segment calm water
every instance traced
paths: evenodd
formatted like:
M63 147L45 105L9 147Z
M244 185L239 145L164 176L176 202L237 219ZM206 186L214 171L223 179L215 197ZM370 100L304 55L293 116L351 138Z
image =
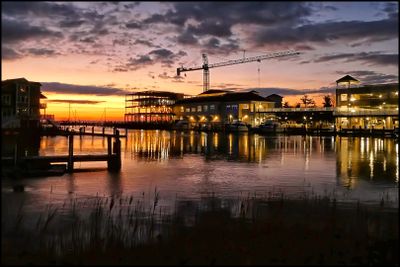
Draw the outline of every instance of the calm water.
M120 173L114 174L107 171L105 162L75 163L75 168L89 171L85 171L51 177L22 179L17 182L11 179L2 179L2 198L9 204L22 202L33 210L42 208L49 203L62 203L67 199L95 196L142 194L152 195L156 187L163 205L172 204L177 197L184 198L199 199L203 196L213 194L223 197L233 197L250 193L262 195L272 191L282 191L289 197L306 193L322 195L334 195L341 201L379 202L382 197L389 198L394 206L398 206L398 182L399 178L398 143L393 139L365 137L275 136L265 136L245 133L239 134L207 133L148 130L129 130L127 139L121 138L122 156L122 168ZM56 155L67 154L68 148L67 137L44 137L36 141L28 141L27 154ZM74 136L75 154L103 153L107 152L107 142L104 137ZM2 154L12 154L13 145L11 140L3 139ZM16 183L25 185L27 190L23 193L13 192L12 187Z

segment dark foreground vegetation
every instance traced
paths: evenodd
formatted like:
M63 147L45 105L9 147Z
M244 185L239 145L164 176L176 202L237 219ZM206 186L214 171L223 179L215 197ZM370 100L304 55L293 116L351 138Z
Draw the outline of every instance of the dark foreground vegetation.
M217 265L245 265L264 264L268 265L287 264L291 265L326 264L365 264L369 265L382 264L398 265L398 208L386 208L384 201L379 205L374 206L357 203L338 204L335 199L315 197L292 200L279 196L251 197L226 200L215 197L204 198L200 201L184 200L176 200L175 211L169 212L159 201L159 195L155 191L154 200L146 202L144 198L125 197L76 200L49 208L29 222L21 214L17 214L15 221L2 228L2 264L52 264L141 265L145 264L160 265L190 265L194 264Z

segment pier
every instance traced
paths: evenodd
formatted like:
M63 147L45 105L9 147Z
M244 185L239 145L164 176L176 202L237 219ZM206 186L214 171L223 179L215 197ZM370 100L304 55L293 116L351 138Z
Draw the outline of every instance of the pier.
M107 162L107 169L110 171L119 171L121 168L121 146L119 130L115 130L115 135L102 135L107 137L107 153L103 154L74 155L74 133L69 133L68 138L68 155L35 156L28 156L18 157L17 150L14 157L2 157L2 164L9 163L16 169L24 169L28 175L30 171L36 172L40 171L45 173L47 169L50 173L51 163L66 163L67 166L66 170L70 173L74 171L74 162L84 162L103 161ZM24 168L20 168L20 166L26 167L26 171Z

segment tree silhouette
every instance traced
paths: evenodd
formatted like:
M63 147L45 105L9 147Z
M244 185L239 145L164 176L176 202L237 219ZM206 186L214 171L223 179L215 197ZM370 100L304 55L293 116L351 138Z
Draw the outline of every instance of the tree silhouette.
M323 96L324 103L323 101L323 107L331 107L333 106L333 102L331 97L330 95L327 95Z
M295 108L300 108L301 104L300 103L296 103Z
M315 101L306 94L300 99L306 108L309 106L310 106L314 107L315 105Z
M291 107L287 101L285 101L283 105L284 108L291 108Z

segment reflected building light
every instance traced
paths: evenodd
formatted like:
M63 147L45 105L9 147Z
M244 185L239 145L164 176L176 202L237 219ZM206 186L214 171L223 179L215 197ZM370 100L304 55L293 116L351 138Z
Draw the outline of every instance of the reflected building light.
M374 161L374 157L372 151L371 151L369 160L370 174L370 179L372 179L374 175L374 167L373 163Z
M386 162L386 157L384 157L383 162L383 171L386 172L386 166L387 160Z
M365 138L361 138L360 147L360 151L362 156L364 154L365 150L364 144L365 140L362 140Z

